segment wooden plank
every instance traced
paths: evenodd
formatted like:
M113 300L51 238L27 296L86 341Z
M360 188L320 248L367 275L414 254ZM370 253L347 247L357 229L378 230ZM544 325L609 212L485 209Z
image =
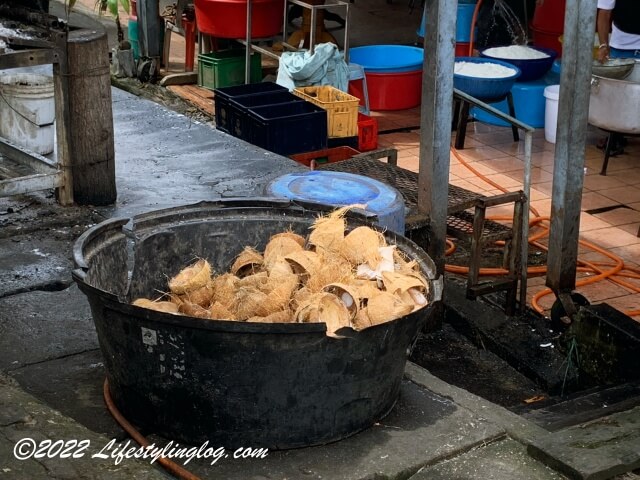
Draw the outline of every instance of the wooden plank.
M209 115L214 116L213 91L193 85L168 86L167 88L172 92L179 96L186 101L190 103L200 110Z
M33 66L56 63L59 61L59 54L55 51L51 49L40 49L36 50L27 50L5 53L0 55L0 69L6 69Z
M29 151L23 147L14 144L0 136L0 155L2 155L9 159L14 160L22 164L27 166L37 173L47 174L50 173L55 173L57 170L57 163L42 156L34 152Z
M19 195L27 193L61 187L63 183L62 172L58 172L50 174L38 174L16 178L0 180L0 197Z

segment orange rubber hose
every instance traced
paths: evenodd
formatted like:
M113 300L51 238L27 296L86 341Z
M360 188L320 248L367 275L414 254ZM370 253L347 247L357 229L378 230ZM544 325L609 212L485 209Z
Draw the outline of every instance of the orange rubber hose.
M478 14L483 1L484 0L478 0L478 1L474 10L472 18L470 30L470 34L469 49L468 56L473 56L474 38L474 32Z
M103 386L103 396L107 407L112 416L117 422L137 443L143 447L148 447L150 444L143 435L141 435L129 421L123 416L115 405L110 395L108 379L106 377ZM169 459L164 457L159 457L158 461L167 471L183 480L200 480L200 478L188 471Z
M604 280L608 280L622 287L635 293L640 293L640 287L624 279L640 280L640 269L635 267L626 267L622 258L593 243L583 240L579 240L579 244L610 259L614 263L604 262L589 262L578 259L577 272L588 273L593 273L594 276L577 280L576 287L586 286ZM529 219L529 226L539 228L538 232L530 234L528 241L532 245L546 251L547 247L537 241L548 236L550 216L540 216L534 207L529 208L534 217ZM452 148L452 152L459 162L469 170L477 177L493 187L503 192L507 192L508 190L485 176L471 165L458 153L456 149ZM543 297L553 293L552 289L546 288L535 294L531 302L532 308L539 313L545 312L538 301ZM500 268L480 268L480 275L487 276L494 276L508 274L507 270ZM468 274L468 267L459 266L447 264L444 269L448 272L463 275ZM547 270L547 266L527 267L528 276L544 275ZM497 221L512 221L512 217L500 216L487 216L487 219ZM640 315L640 310L632 310L623 313L629 316L635 316Z

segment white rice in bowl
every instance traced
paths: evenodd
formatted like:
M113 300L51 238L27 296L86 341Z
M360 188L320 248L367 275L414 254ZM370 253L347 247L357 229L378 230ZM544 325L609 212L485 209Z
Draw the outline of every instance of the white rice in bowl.
M454 73L458 75L479 78L503 78L510 77L516 74L516 70L499 64L488 62L478 63L472 62L456 61L454 65Z
M550 56L543 52L527 46L519 45L510 45L512 46L496 47L487 49L483 51L483 55L495 58L517 60L530 60L546 58Z

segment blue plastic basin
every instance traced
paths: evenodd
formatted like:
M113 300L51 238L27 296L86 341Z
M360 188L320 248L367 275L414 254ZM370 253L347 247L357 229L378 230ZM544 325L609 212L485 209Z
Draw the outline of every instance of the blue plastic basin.
M539 59L511 59L489 56L485 54L486 49L480 52L480 57L489 58L493 60L499 60L510 64L520 69L521 73L517 80L520 82L528 82L542 78L552 67L555 59L557 55L556 51L549 48L537 47L530 46L530 48L540 51L548 55L548 57Z
M470 42L470 34L473 15L476 6L476 2L472 3L466 3L466 4L459 2L457 9L456 36L455 37L456 42ZM416 33L420 37L425 38L426 15L423 11L423 14L420 26ZM474 32L474 38L477 34L477 27Z
M476 98L485 100L494 99L500 99L508 94L520 73L520 70L513 65L502 61L490 59L474 57L457 57L455 62L482 63L491 63L500 65L515 70L514 74L508 77L493 78L477 77L473 77L454 73L454 87Z
M361 65L366 72L375 73L394 73L414 71L422 69L424 54L424 50L418 47L398 45L372 45L352 48L349 51L349 56L350 62Z

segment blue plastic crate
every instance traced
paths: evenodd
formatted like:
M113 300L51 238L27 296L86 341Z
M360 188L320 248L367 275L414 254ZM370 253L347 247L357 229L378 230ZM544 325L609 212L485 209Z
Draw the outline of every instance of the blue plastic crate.
M297 153L326 149L328 137L327 132L327 111L307 101L294 102L258 107L249 109L250 129L250 142L267 150L286 156Z
M247 95L267 94L279 91L288 92L288 89L272 82L257 83L218 88L214 89L214 101L216 128L230 134L231 123L230 125L231 108L230 101Z
M229 133L246 141L250 141L250 134L251 122L249 118L249 110L252 108L291 102L304 101L303 99L287 91L275 91L273 92L266 92L236 97L231 99L229 109Z

